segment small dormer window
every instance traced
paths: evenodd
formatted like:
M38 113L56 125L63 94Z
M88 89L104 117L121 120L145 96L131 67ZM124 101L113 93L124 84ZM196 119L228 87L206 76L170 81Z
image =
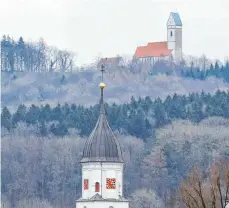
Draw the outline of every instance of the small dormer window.
M171 30L170 34L171 38L173 34Z

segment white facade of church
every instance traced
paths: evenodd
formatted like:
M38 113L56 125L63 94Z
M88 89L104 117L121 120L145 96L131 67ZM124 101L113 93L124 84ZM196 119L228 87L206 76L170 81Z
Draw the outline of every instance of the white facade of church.
M82 189L82 194L83 198L88 199L92 197L96 194L100 194L103 198L108 198L119 199L119 196L122 196L123 168L123 163L91 163L87 164L87 163L82 165L82 178L86 178L90 181L89 188L85 191L83 186ZM112 189L108 190L106 188L106 178L115 178L116 180L116 189ZM99 183L99 190L97 193L96 188L96 183ZM83 185L83 180L82 183Z
M97 208L95 207L104 208L129 208L129 202L123 198L122 199L123 193L123 163L92 163L86 163L82 164L82 198L76 204L76 208ZM115 189L107 189L107 178L111 179L115 179ZM88 189L85 185L85 179L88 180Z

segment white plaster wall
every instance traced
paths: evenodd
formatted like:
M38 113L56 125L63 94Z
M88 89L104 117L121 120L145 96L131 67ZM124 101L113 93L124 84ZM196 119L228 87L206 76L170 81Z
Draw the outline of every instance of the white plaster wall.
M167 30L167 39L168 49L171 50L175 50L176 42L176 29L171 27L168 27ZM171 33L172 31L172 35L171 37Z
M178 61L180 61L182 57L182 29L180 28L178 29L176 29L176 41L175 52L176 50L175 59Z
M181 49L182 47L182 29L176 29L175 33L176 41L176 49Z
M169 50L173 50L172 54L175 60L181 60L182 54L182 27L174 26L168 26L167 29L167 40L168 48ZM171 38L171 30L173 34Z
M112 208L110 207L115 208L129 208L129 202L120 202L104 201L92 201L88 202L76 202L76 208Z
M95 195L96 193L100 194L103 198L111 198L118 199L120 194L122 197L123 181L123 163L83 163L82 166L82 198L84 199L88 199ZM116 178L116 189L106 189L106 178ZM95 192L95 185L96 181L100 183L100 192ZM88 184L88 190L84 190L84 179L88 179L89 183Z
M172 27L168 27L167 30L167 36L168 42L172 41L172 42L176 41L176 33L175 35L176 31L176 28ZM171 33L172 31L172 35L171 37Z

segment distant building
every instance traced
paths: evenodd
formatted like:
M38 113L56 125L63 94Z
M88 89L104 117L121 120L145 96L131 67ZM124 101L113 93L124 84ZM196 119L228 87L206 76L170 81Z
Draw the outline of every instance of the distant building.
M151 42L149 43L145 46L138 46L135 52L134 58L140 60L144 62L149 62L154 65L157 61L164 59L168 59L169 57L173 57L174 61L181 61L182 57L182 23L179 14L177 13L171 12L169 18L167 22L167 41L159 42Z
M101 68L102 63L108 71L111 70L113 71L114 69L123 67L124 66L124 62L122 57L118 56L117 57L103 58L101 58L98 64L98 68Z

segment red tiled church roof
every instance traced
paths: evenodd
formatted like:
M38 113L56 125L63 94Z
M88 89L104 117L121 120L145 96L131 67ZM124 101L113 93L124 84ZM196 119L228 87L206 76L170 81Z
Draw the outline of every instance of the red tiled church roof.
M137 58L152 57L154 57L167 56L171 54L172 50L169 50L167 46L167 42L151 42L153 43L148 43L147 46L141 46L137 47L135 54L136 59Z

